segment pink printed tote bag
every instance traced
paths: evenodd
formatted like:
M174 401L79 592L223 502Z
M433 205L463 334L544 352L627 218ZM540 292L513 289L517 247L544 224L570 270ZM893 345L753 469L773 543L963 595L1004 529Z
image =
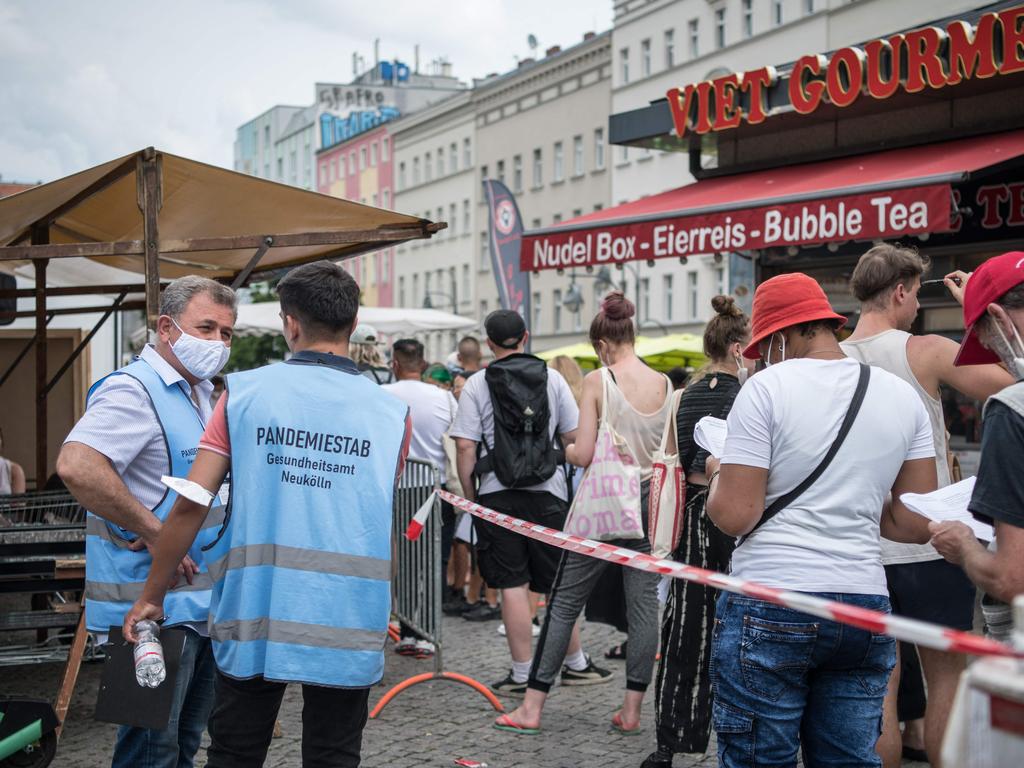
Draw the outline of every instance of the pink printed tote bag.
M565 525L565 532L598 541L643 538L640 502L641 475L639 466L624 438L616 432L606 419L609 379L607 369L602 369L602 395L599 424L594 455L591 464L586 470L574 497Z

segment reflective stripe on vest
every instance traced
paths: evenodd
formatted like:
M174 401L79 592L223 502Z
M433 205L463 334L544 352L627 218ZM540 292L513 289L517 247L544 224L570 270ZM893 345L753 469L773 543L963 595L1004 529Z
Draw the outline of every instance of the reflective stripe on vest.
M206 554L215 582L211 607L211 637L219 670L235 678L262 675L269 679L344 687L366 687L380 680L383 670L383 650L390 610L391 528L394 480L404 432L407 407L362 376L327 365L281 364L228 376L227 422L231 441L232 477L246 478L232 487L227 534Z
M120 626L127 611L140 594L153 560L147 550L131 551L128 545L137 538L133 533L112 524L89 511L86 523L86 624L91 631L106 632L113 626ZM110 375L128 375L140 382L149 397L155 416L163 432L171 476L186 477L191 466L204 426L190 395L177 383L167 386L157 372L141 358ZM205 623L208 619L212 584L201 548L213 541L224 518L224 509L216 502L188 553L199 568L192 585L185 583L167 593L164 604L167 625L183 623ZM168 490L157 506L151 510L158 519L165 520L178 495ZM90 387L91 395L105 378Z

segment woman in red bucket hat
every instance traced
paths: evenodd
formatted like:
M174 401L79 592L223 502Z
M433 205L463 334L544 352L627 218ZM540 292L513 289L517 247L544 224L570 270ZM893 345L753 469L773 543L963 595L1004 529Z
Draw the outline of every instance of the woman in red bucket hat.
M927 412L913 389L898 377L847 358L834 335L846 319L834 312L819 284L803 273L775 276L757 287L753 302L751 342L743 354L762 359L767 367L741 388L729 417L724 456L707 461L709 484L708 514L721 531L740 538L733 556L733 575L774 588L806 592L874 611L890 611L879 545L880 532L892 540L922 543L928 539L927 520L907 510L898 499L905 492L925 493L936 489L934 449ZM718 601L712 653L714 693L713 717L721 767L795 764L801 747L805 764L881 765L875 750L888 678L895 662L895 641L889 637L819 619L755 598L723 592Z

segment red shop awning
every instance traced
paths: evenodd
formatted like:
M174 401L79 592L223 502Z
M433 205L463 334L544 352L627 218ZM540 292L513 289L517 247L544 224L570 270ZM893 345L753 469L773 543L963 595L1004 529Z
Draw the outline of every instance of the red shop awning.
M853 240L883 239L951 230L952 185L966 180L972 173L1024 156L1024 129L1004 133L703 180L670 191L583 216L555 226L524 233L521 254L522 269L531 271L742 250Z

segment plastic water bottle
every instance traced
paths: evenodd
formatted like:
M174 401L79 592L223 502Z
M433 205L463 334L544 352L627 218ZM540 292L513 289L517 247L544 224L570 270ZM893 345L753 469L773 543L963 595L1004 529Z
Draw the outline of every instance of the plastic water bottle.
M134 658L136 678L137 682L140 686L152 688L158 687L165 679L166 674L163 650L159 639L160 629L156 623L150 620L141 620L134 626L137 640L134 650Z

